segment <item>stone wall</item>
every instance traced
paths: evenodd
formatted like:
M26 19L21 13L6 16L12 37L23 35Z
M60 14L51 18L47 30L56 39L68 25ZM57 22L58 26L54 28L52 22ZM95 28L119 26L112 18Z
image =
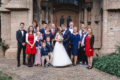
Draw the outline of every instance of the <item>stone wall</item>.
M10 45L11 36L10 38L11 34L11 18L10 20L11 16L9 12L7 13L2 13L1 16L1 34L2 40L6 40L4 41Z
M104 6L103 10L104 8L103 13L103 28L102 43L102 47L100 51L101 54L104 55L108 54L109 53L115 52L116 47L114 46L119 45L120 45L120 15L119 6L113 9L114 8L107 7L110 6L115 7L117 4L118 2L119 4L120 0L104 0L104 3L103 8ZM113 4L114 2L114 5L110 5L111 2ZM115 3L116 1L116 5Z

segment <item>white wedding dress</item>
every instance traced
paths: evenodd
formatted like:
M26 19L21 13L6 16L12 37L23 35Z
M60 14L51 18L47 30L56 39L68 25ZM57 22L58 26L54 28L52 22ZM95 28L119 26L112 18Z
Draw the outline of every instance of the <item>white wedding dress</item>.
M62 67L67 66L72 64L72 63L63 45L63 43L57 42L56 42L53 52L53 58L52 65L56 67ZM60 35L59 34L58 32L57 34L57 39L60 40L64 38Z

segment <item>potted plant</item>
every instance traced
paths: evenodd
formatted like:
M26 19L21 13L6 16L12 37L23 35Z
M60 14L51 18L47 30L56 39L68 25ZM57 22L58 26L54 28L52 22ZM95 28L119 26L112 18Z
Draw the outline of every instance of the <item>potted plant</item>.
M9 45L5 43L5 41L4 39L1 43L0 41L1 48L2 47L3 54L5 57L5 53L6 51L9 47Z

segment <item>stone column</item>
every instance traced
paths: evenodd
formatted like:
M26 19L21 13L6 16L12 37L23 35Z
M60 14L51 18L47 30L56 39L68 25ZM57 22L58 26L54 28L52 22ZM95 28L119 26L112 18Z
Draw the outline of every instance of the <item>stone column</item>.
M102 40L102 46L101 51L100 51L102 55L106 55L103 53L107 53L107 44L106 46L107 42L108 38L107 39L107 34L108 24L107 26L108 22L108 17L107 4L108 0L103 0L103 27Z
M87 8L85 8L84 11L84 23L87 27Z
M46 21L48 24L48 14L49 16L48 11L48 6L46 6Z
M28 18L29 22L28 20L29 23L27 24L32 25L33 17L33 0L29 0L26 2L29 2L28 7L29 5L29 9L28 13L29 19ZM27 28L28 28L28 27L27 26Z

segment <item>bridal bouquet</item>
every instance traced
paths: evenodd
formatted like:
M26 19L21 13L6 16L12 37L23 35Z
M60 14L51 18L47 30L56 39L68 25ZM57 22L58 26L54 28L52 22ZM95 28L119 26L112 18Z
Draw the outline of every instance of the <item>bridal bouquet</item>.
M63 41L63 38L60 34L58 37L58 40Z

